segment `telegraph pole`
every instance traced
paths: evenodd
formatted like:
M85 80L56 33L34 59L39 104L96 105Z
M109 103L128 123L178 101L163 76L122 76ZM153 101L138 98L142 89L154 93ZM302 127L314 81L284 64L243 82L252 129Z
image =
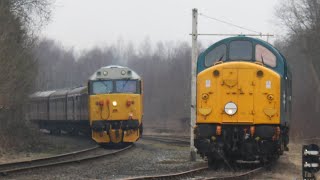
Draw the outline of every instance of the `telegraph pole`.
M192 50L191 69L191 96L190 125L190 160L195 162L196 158L196 150L194 146L194 130L196 115L196 65L198 54L197 40L198 36L197 27L198 14L198 10L193 8L192 13Z

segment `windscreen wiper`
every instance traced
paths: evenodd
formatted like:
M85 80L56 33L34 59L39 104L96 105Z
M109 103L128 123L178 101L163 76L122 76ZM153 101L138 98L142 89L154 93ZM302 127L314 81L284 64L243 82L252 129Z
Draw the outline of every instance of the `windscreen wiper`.
M222 60L224 56L224 53L219 59L218 61L222 61Z
M102 82L102 83L106 88L107 91L109 87L107 83L108 82ZM107 92L105 93L110 93L111 91Z
M128 82L129 80L129 79L127 79L122 87L122 91Z
M262 64L265 65L262 53L261 56Z

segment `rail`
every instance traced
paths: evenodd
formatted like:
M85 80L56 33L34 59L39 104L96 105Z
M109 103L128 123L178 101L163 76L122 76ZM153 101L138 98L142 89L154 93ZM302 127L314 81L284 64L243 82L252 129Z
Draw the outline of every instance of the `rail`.
M55 156L48 157L30 160L17 162L8 163L4 164L0 164L0 173L1 175L5 175L17 172L46 167L57 166L65 164L76 163L80 163L84 161L91 160L99 158L117 154L133 147L133 145L131 145L111 152L110 151L106 152L106 150L98 146L91 148L79 151L75 151L70 153L63 154Z

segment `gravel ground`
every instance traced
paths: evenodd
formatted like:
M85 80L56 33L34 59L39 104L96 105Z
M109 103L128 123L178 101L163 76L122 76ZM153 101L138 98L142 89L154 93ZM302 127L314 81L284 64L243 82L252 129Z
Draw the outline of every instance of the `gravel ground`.
M24 172L4 177L6 179L24 179L28 180L35 179L121 179L125 178L158 174L175 173L207 165L199 156L196 162L189 162L189 147L162 143L151 140L139 140L134 146L133 148L120 154L114 156L92 161L88 161L80 164L65 165L58 167L46 168ZM285 153L271 169L255 176L253 179L301 179L301 152L302 142L295 142L290 144L290 151ZM208 174L215 176L220 174L231 175L232 173L228 173L222 169L217 172L204 173L203 175Z
M260 176L256 176L255 179L259 179L263 180L268 179L291 180L303 179L302 178L302 157L301 153L302 149L302 144L306 144L307 143L299 142L293 142L289 144L289 147L290 151L285 153L284 155L280 157L278 161L275 165L271 170L264 173ZM315 175L317 175L317 179L319 179L320 178L320 174L319 173Z
M90 137L80 136L71 136L65 135L59 136L55 136L43 133L39 139L39 143L37 146L27 149L29 150L23 151L7 151L0 154L0 163L5 163L19 161L27 160L44 157L60 154L87 148L95 146L97 144L93 141L92 141Z
M79 164L65 165L58 167L47 168L23 172L5 177L7 179L85 179L120 179L128 177L132 177L156 174L171 173L179 171L187 170L205 165L205 163L198 157L198 161L191 163L188 161L189 157L189 148L186 146L175 146L148 140L139 140L132 149L115 156L99 159L101 160L89 161Z

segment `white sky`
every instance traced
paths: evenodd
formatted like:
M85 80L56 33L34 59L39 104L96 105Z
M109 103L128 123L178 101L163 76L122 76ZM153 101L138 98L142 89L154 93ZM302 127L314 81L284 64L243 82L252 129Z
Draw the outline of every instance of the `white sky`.
M191 42L191 38L188 33L191 33L191 14L192 8L198 8L199 12L215 18L230 22L259 32L280 35L284 34L276 24L275 9L280 0L156 0L63 0L56 0L53 11L52 21L43 30L43 36L59 41L64 47L73 47L76 49L83 49L115 43L120 39L126 42L130 41L137 45L148 37L152 42L163 41L186 41ZM249 33L250 32L230 26L199 16L199 20L198 33ZM224 37L203 36L198 39L206 45Z

